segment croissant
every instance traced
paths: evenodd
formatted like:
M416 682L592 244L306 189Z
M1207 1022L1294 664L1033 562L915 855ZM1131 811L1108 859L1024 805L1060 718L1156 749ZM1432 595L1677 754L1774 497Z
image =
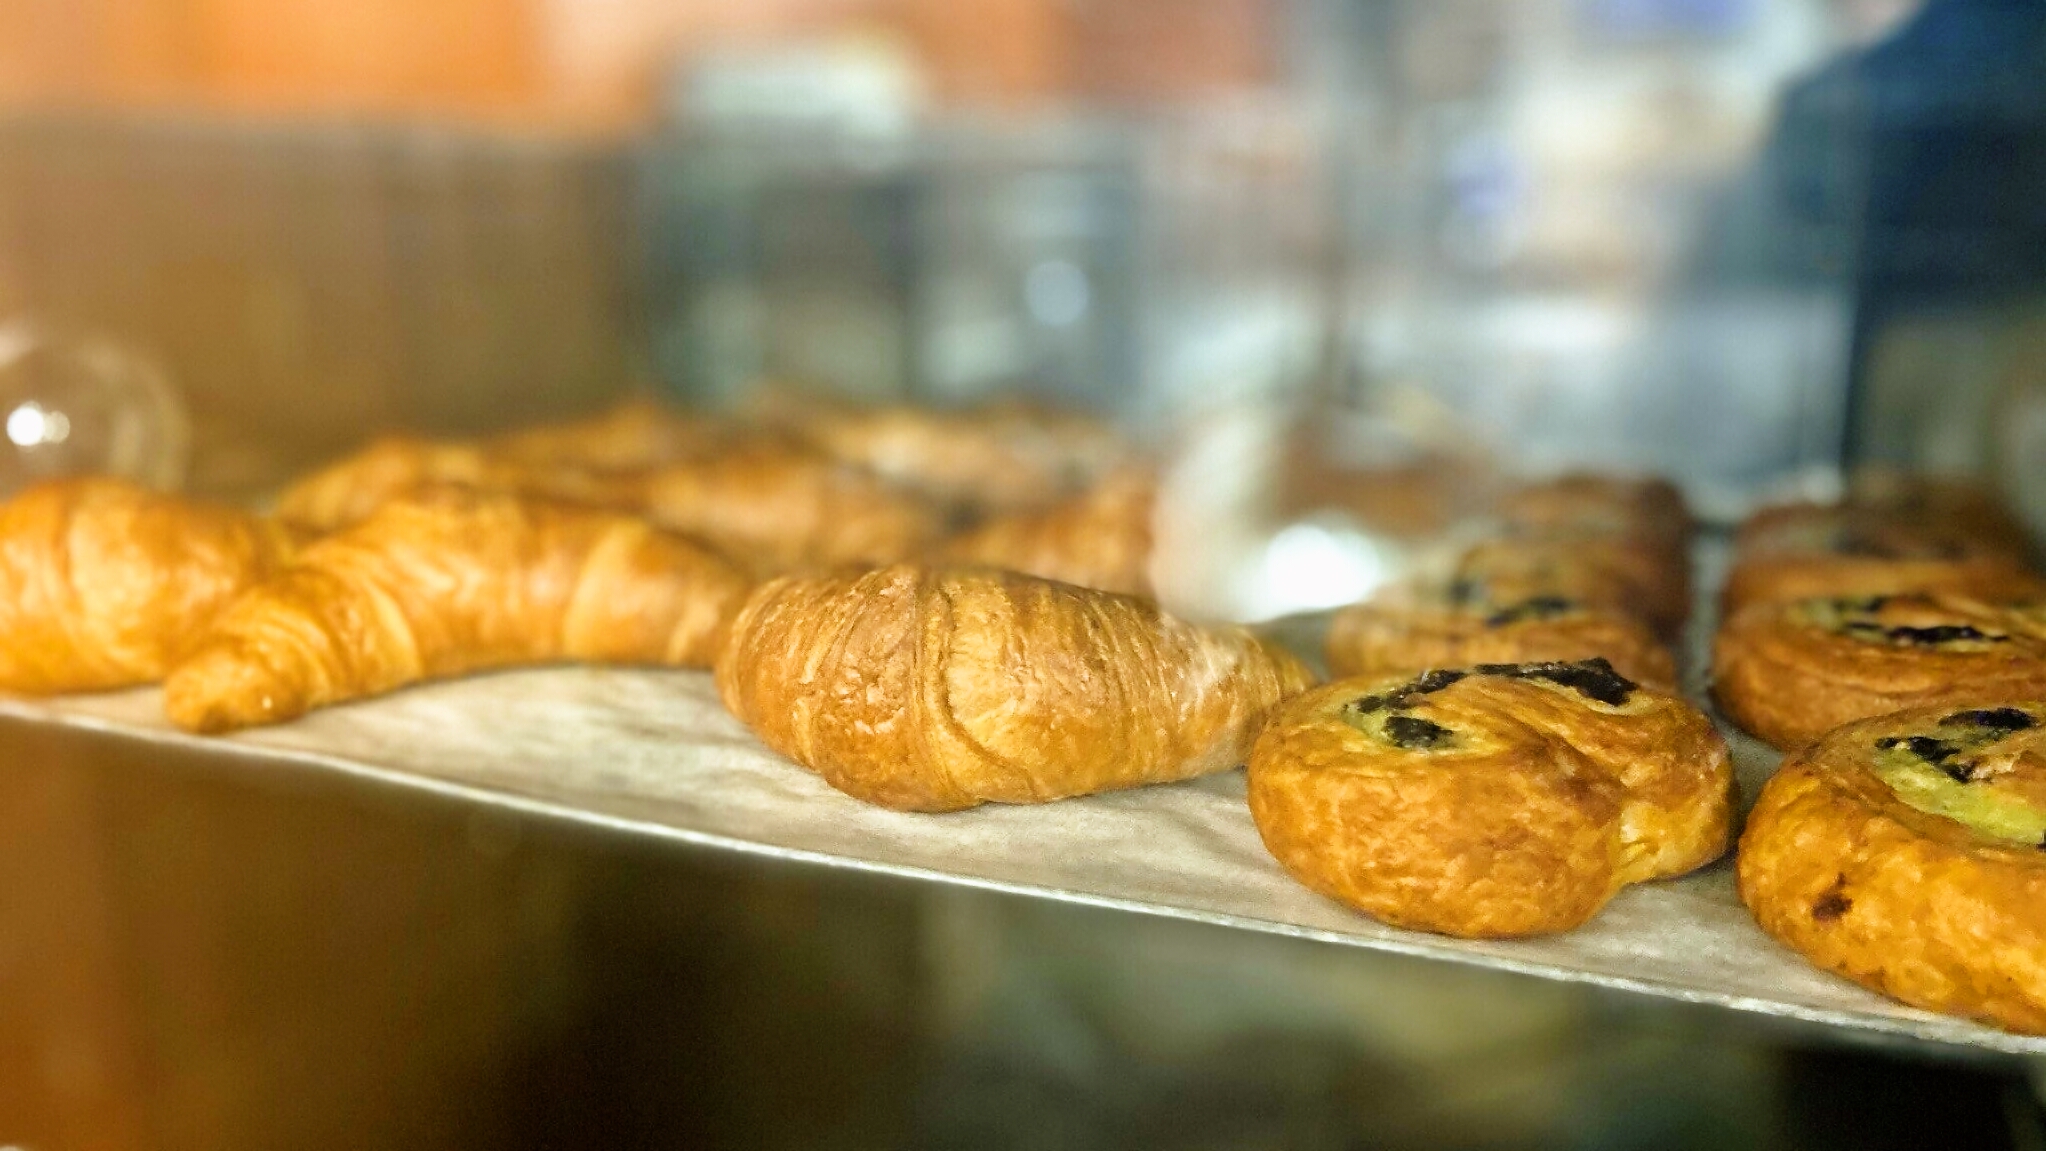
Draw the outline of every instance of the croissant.
M165 707L172 721L192 731L213 732L287 720L312 709L429 679L491 668L569 660L707 667L725 621L743 599L749 582L727 562L691 542L659 531L636 517L456 489L431 489L389 503L360 526L312 545L291 566L234 601L194 653L170 674Z
M361 522L389 501L427 484L460 484L481 490L556 498L600 506L630 505L636 497L632 482L558 464L521 463L496 457L480 445L429 441L405 436L388 436L294 483L279 496L276 511L281 520L318 533L337 531Z
M33 485L0 508L0 688L34 694L102 690L160 680L236 594L284 564L293 548L288 534L274 522L232 509L152 492L119 480L89 477Z
M1125 459L1127 446L1110 428L1085 417L1010 402L976 410L941 412L899 407L862 412L836 412L824 418L802 421L796 429L832 457L871 472L970 515L998 513L1043 505L1073 493L1102 477Z
M944 560L989 565L1106 591L1145 596L1154 594L1149 569L1153 547L1152 518L1156 500L1156 481L1147 471L1131 469L1112 475L1085 493L1043 511L1014 513L996 518L948 542L939 553Z
M641 481L636 503L647 517L670 529L694 535L765 572L779 572L805 566L887 563L903 559L922 549L938 530L938 515L925 502L874 477L796 445L765 439L748 441L720 454L650 472Z
M717 667L717 687L728 708L771 748L819 773L832 786L871 803L903 810L950 811L988 802L1029 803L1208 774L1240 763L1263 717L1281 699L1308 686L1312 677L1298 661L1238 628L1206 630L1165 614L1151 602L992 569L899 565L864 573L843 572L781 578L758 588L737 617Z
M497 437L485 446L498 459L534 466L563 466L615 472L639 470L697 456L722 447L731 433L725 420L678 412L647 398L629 399L598 415L563 424L537 426Z

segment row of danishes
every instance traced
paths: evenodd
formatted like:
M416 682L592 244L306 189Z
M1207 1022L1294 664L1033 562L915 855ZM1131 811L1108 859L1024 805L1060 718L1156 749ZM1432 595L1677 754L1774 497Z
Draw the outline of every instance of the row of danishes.
M1141 463L1099 426L1017 407L951 414L797 408L731 421L676 415L639 404L594 421L470 444L385 440L290 487L267 517L87 479L33 487L0 510L0 688L49 694L163 681L169 718L192 731L230 731L429 679L500 667L573 661L714 667L720 697L766 744L852 796L898 809L938 812L1174 781L1248 764L1250 814L1277 861L1307 886L1394 925L1476 937L1565 931L1590 919L1624 885L1688 872L1725 853L1735 806L1727 749L1706 717L1676 694L1667 641L1686 615L1690 518L1667 484L1575 477L1519 489L1499 509L1500 532L1458 556L1452 570L1341 612L1329 632L1330 685L1253 632L1176 620L1144 595L1152 482ZM1763 926L1823 965L1912 1002L2027 1030L2046 1030L2042 771L2028 752L2046 688L1914 671L1916 681L1957 693L1883 696L1877 721L1834 729L1798 754L1767 788L1741 845L1741 889ZM2025 609L1930 593L1935 588L2009 599L2031 593L2017 529L1972 490L1896 482L1838 506L1765 512L1744 528L1718 677L1729 712L1769 737L1765 722L1742 708L1737 635L1767 613L1904 660L2014 653L2032 641ZM1996 625L1893 618L1908 610L1998 612Z

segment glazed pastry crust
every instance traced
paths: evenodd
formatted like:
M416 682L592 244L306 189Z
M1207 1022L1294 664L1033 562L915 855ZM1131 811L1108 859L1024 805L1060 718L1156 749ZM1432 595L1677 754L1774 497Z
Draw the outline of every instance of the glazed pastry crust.
M770 748L819 773L830 785L873 804L904 810L949 812L987 802L1030 803L1209 774L1239 764L1260 722L1278 701L1312 682L1302 664L1239 628L1206 630L1166 615L1150 602L987 568L901 566L781 578L758 588L739 614L717 668L717 686L726 706Z
M1823 600L1752 604L1724 626L1714 642L1714 693L1723 711L1739 726L1781 750L1794 750L1845 723L1903 709L1973 696L2000 695L2009 698L2046 698L2046 617L2039 609L1996 605L1944 593L1888 597L1881 602ZM1870 627L1929 628L1969 627L1998 640L1934 643L1883 638ZM1842 620L1860 625L1860 637L1840 626Z
M1157 490L1155 477L1146 469L1129 469L1110 476L1088 492L1042 511L1010 513L949 541L939 551L940 562L972 563L998 567L1105 591L1144 596L1152 596L1153 515Z
M1661 691L1675 693L1677 673L1673 655L1646 625L1624 613L1556 598L1500 604L1456 604L1439 595L1390 596L1342 609L1331 619L1324 652L1331 674L1344 677L1467 666L1480 663L1568 662L1603 656L1625 677Z
M1764 788L1742 834L1738 862L1739 894L1765 930L1816 965L1914 1006L1965 1016L2018 1032L2046 1032L2046 851L1976 833L1960 823L1907 806L1868 766L1877 739L1925 730L1954 708L1952 704L1880 717L1839 728L1786 763ZM2032 738L2027 772L2038 772L2037 738ZM2046 703L2023 703L2033 715L2046 714ZM2002 698L1981 707L2012 706Z
M355 529L318 541L278 575L248 590L221 615L196 651L172 672L166 686L165 711L186 730L213 732L287 720L314 708L382 693L419 681L494 668L568 661L708 666L727 622L751 584L743 574L708 550L632 517L514 497L440 488L393 501Z
M702 415L681 413L647 398L633 398L586 419L535 427L500 436L486 443L489 453L500 460L536 467L565 467L610 472L624 472L642 470L707 454L727 446L735 430L728 421Z
M0 689L37 694L101 690L159 681L191 648L219 612L242 590L283 566L292 551L291 539L277 523L236 510L153 492L119 480L89 477L34 485L0 507Z
M1249 803L1262 838L1279 863L1306 886L1390 924L1465 937L1512 937L1565 931L1586 922L1624 885L1691 871L1724 853L1731 814L1732 777L1725 745L1706 718L1679 698L1637 687L1619 707L1587 700L1568 688L1531 680L1473 674L1421 696L1398 714L1450 732L1448 747L1401 747L1352 723L1353 701L1398 689L1400 677L1364 677L1327 684L1284 705L1259 738L1249 760Z

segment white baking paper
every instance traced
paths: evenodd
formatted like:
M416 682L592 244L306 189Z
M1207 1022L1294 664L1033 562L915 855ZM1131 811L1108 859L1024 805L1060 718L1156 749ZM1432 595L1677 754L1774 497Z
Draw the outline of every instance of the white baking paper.
M1589 926L1561 936L1512 942L1461 941L1383 926L1299 887L1265 853L1245 806L1240 771L1199 781L1025 807L992 806L946 815L897 814L855 801L766 750L721 708L704 673L567 668L506 673L419 688L223 739L189 736L166 725L156 690L34 701L0 699L0 714L215 749L263 770L333 771L474 801L694 844L1180 918L1496 968L1891 1035L2012 1052L2046 1054L2046 1038L2022 1037L1904 1007L1813 968L1760 932L1735 896L1728 861L1686 878L1624 890ZM1735 737L1747 798L1775 762L1761 745Z

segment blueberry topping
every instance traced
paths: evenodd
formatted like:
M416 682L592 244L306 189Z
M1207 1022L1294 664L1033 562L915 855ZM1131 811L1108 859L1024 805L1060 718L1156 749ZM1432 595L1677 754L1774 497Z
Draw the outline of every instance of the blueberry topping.
M1472 669L1478 673L1514 678L1542 680L1573 690L1590 699L1613 706L1624 705L1638 685L1618 673L1605 658L1597 657L1588 660L1573 662L1550 662L1519 664L1481 664Z
M1447 588L1447 595L1450 603L1455 606L1467 606L1477 601L1481 594L1481 588L1477 581L1467 577L1461 577L1454 580Z
M2013 707L1961 711L1948 715L1938 722L1943 726L1969 726L1989 729L2005 733L2031 729L2037 726L2036 718L2024 711Z
M1403 715L1393 715L1386 720L1384 730L1389 739L1399 747L1410 749L1432 749L1448 744L1454 734L1447 728L1423 718Z
M1426 672L1412 680L1388 691L1358 698L1349 705L1353 710L1366 713L1414 706L1419 697L1439 691L1466 677L1467 673L1461 670L1443 669Z
M1997 642L2004 641L2007 637L1991 635L1983 632L1970 625L1940 625L1924 627L1899 626L1888 628L1885 633L1892 642L1918 646L1937 646L1965 640Z

